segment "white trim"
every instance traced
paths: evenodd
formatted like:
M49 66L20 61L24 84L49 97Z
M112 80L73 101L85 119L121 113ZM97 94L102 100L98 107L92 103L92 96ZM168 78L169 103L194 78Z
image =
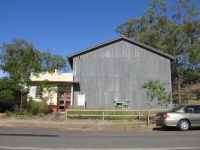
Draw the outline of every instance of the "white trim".
M73 103L73 91L74 93L73 88L73 84L71 84L71 97L70 104L72 107Z

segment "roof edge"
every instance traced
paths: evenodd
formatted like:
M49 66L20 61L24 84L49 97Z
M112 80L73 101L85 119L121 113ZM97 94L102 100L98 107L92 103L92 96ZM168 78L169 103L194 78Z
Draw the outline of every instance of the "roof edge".
M94 49L105 45L109 44L113 42L119 41L120 40L124 38L122 37L117 37L115 38L114 38L110 40L103 42L102 42L98 44L96 44L87 48L82 49L67 56L68 58L72 58L83 53Z
M171 60L171 61L175 60L175 57L169 54L165 53L160 50L157 49L150 46L137 41L132 40L125 37L118 37L114 38L110 40L100 43L84 49L78 51L71 54L67 56L67 60L68 59L72 68L73 64L73 58L89 52L101 47L103 47L110 44L123 40L136 45L146 49L159 55L166 58Z

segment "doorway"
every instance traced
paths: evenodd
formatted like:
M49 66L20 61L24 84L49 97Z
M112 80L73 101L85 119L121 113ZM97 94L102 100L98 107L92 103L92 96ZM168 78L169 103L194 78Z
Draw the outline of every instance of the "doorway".
M59 91L58 98L58 107L59 111L62 111L60 112L65 111L65 109L70 107L71 99L71 92L69 91Z

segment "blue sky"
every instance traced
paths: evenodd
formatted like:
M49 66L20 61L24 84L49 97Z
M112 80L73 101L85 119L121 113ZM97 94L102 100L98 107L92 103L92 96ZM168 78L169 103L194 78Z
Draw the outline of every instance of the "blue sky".
M1 21L0 26L0 45L4 42L10 42L14 39L22 38L33 43L34 46L40 50L50 49L52 53L59 54L65 57L69 54L81 49L86 48L90 46L104 41L112 38L118 36L118 35L115 31L116 26L121 23L132 17L140 17L144 11L148 4L149 0L0 0L0 17ZM0 76L2 76L1 72Z

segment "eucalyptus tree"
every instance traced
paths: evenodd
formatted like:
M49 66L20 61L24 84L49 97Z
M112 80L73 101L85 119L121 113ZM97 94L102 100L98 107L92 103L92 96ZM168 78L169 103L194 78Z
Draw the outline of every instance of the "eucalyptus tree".
M189 0L177 0L175 5L168 4L165 0L152 0L148 6L142 17L138 18L133 18L129 19L125 22L117 26L116 32L123 36L134 39L161 50L172 55L176 57L176 60L172 64L172 75L173 85L174 89L178 89L178 99L180 105L181 103L181 99L180 90L181 84L184 78L184 71L189 69L192 73L195 69L199 69L200 65L200 12L199 3L195 1Z

